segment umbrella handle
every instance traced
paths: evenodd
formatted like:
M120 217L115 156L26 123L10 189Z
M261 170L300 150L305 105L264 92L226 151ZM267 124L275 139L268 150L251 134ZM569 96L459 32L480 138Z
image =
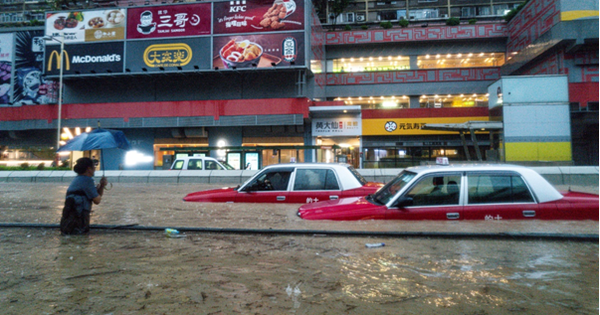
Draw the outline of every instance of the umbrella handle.
M104 190L107 191L111 190L113 186L113 184L109 182L107 185L107 186L104 187ZM110 188L107 187L110 185Z

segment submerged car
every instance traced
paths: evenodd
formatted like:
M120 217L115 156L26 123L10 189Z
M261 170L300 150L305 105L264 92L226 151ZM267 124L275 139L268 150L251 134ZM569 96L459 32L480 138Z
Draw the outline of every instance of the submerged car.
M175 160L171 166L170 170L233 170L235 169L224 161L219 161L213 158L209 157L195 157L182 157Z
M309 163L292 163L268 166L240 186L233 188L227 188L196 192L188 195L182 200L192 202L225 202L258 203L310 203L325 200L334 200L346 197L361 196L372 194L382 187L382 183L369 182L356 171L352 166L345 164Z
M419 166L406 169L375 193L364 197L347 198L301 206L298 211L298 217L309 220L354 220L377 219L413 220L505 220L510 219L571 220L599 220L599 195L576 192L559 192L538 173L525 167L510 165L491 165L480 165Z

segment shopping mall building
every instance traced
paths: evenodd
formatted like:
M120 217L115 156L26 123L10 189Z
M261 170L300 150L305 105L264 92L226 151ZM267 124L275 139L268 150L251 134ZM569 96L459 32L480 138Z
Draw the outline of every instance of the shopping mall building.
M98 127L123 130L135 151L104 150L104 169L164 169L178 156L205 155L224 160L236 168L257 168L284 162L347 162L358 168L397 168L428 163L441 156L453 161L496 161L532 165L598 165L598 1L530 0L509 22L499 19L461 21L460 25L446 26L446 19L414 20L406 27L342 20L347 26L322 25L309 0L243 0L239 1L208 1L46 12L44 27L3 28L0 33L0 162L52 160L58 144L90 128ZM351 5L343 17L369 16L368 7L360 11ZM101 154L97 152L73 152L60 160Z

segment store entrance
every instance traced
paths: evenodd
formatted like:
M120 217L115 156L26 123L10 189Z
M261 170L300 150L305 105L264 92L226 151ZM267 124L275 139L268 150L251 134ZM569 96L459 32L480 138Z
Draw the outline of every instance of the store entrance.
M360 137L356 136L351 136L347 137L316 137L316 144L322 148L317 151L316 161L324 163L346 163L351 165L355 168L360 168Z

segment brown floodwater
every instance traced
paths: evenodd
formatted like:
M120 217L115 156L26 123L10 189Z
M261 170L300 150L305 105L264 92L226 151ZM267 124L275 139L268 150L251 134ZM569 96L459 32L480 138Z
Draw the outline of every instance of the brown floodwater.
M184 232L182 238L167 238L162 231L94 230L87 236L61 237L55 228L1 228L0 233L0 314L267 314L599 314L599 248L596 242L507 239L340 236L327 236L323 233L296 235L237 234ZM115 183L92 213L92 224L191 227L316 230L437 232L524 232L573 234L598 234L598 221L525 221L435 222L367 221L351 222L303 221L294 214L299 205L229 204L186 203L180 200L187 193L217 186L202 184L172 185ZM0 183L0 221L39 224L58 224L67 183ZM364 244L384 242L384 247L368 248ZM597 187L585 188L590 191L597 193Z

